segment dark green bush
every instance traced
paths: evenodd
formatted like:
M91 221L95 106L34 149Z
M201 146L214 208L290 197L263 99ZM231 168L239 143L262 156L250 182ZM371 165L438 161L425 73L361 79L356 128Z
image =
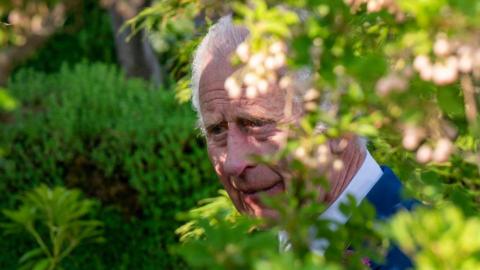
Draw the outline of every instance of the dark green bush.
M154 88L139 80L127 80L114 68L99 64L90 65L80 64L73 68L63 67L58 74L47 75L29 70L18 72L8 85L8 89L21 105L18 109L6 117L0 132L0 142L5 154L0 159L0 190L5 194L0 203L1 208L15 206L14 194L42 183L80 188L87 194L102 200L104 207L97 215L105 224L107 244L97 247L96 251L78 249L79 258L70 258L68 269L165 269L175 267L178 260L167 253L168 245L175 241L174 230L179 225L174 218L177 213L193 206L198 199L214 194L219 187L204 149L203 140L194 129L195 116L188 105L178 105L174 98L174 93ZM0 246L0 265L15 266L14 257L22 251L14 250L7 242L15 240L6 238Z

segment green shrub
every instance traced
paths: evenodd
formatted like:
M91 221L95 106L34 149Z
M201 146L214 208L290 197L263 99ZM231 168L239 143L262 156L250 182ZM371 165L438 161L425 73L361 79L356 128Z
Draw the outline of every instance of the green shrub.
M105 206L97 215L105 224L108 247L99 246L94 255L90 250L78 251L79 256L87 256L88 260L72 258L69 269L88 269L107 269L161 269L174 267L177 260L167 253L168 245L175 240L174 230L179 224L174 218L177 212L190 208L201 198L212 195L219 188L204 149L203 140L193 128L195 119L192 111L187 105L178 105L174 98L174 93L154 88L139 80L127 80L114 68L99 64L92 65L80 64L73 68L63 67L58 74L47 75L29 70L20 71L10 82L8 88L21 105L10 116L11 120L0 132L0 142L5 154L0 160L0 190L7 194L0 207L11 207L16 203L11 195L42 183L80 188L88 195L98 197ZM0 254L7 254L8 243L0 245ZM10 256L0 255L0 265L7 263Z

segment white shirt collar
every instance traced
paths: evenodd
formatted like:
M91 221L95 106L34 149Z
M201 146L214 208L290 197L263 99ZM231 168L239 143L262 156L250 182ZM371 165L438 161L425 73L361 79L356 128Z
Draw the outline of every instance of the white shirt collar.
M348 195L354 196L357 207L364 199L369 192L382 176L383 172L378 164L367 150L366 153L365 160L344 191L340 195L320 216L323 219L328 219L340 224L345 224L350 217L344 215L340 210L340 205L348 202ZM328 247L328 242L326 239L318 238L312 240L310 247L312 251L319 254L323 254L324 250ZM280 231L278 236L281 249L286 250L290 249L290 245L288 242L288 234L284 231ZM336 225L332 223L334 230ZM316 233L312 231L313 237Z

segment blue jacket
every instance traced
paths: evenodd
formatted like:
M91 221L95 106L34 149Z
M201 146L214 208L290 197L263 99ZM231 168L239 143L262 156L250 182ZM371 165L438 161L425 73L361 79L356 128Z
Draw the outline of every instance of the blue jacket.
M414 200L406 200L402 198L402 184L392 171L388 167L382 166L382 169L384 173L377 183L374 186L367 195L367 199L374 207L376 211L376 218L380 220L385 220L389 218L399 210L402 209L411 210L416 205L418 205L418 201ZM409 258L396 247L394 246L388 252L384 262L382 265L371 263L371 269L378 270L400 270L414 268Z

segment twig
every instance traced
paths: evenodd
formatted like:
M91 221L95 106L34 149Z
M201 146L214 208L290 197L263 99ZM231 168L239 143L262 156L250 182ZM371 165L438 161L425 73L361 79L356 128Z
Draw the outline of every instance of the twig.
M52 254L50 253L49 249L41 237L32 225L28 225L26 228L32 235L43 251L49 258L52 258Z
M476 101L475 96L475 91L473 83L471 77L468 75L463 75L461 79L461 86L463 91L465 108L465 112L467 120L470 126L475 128L477 124L477 117L478 113ZM476 155L476 161L479 173L480 175L480 152L477 145L475 157Z
M477 122L475 122L477 115L477 108L474 91L474 87L471 79L469 75L464 75L461 79L461 84L463 91L464 97L465 109L466 117L470 125L473 125Z

